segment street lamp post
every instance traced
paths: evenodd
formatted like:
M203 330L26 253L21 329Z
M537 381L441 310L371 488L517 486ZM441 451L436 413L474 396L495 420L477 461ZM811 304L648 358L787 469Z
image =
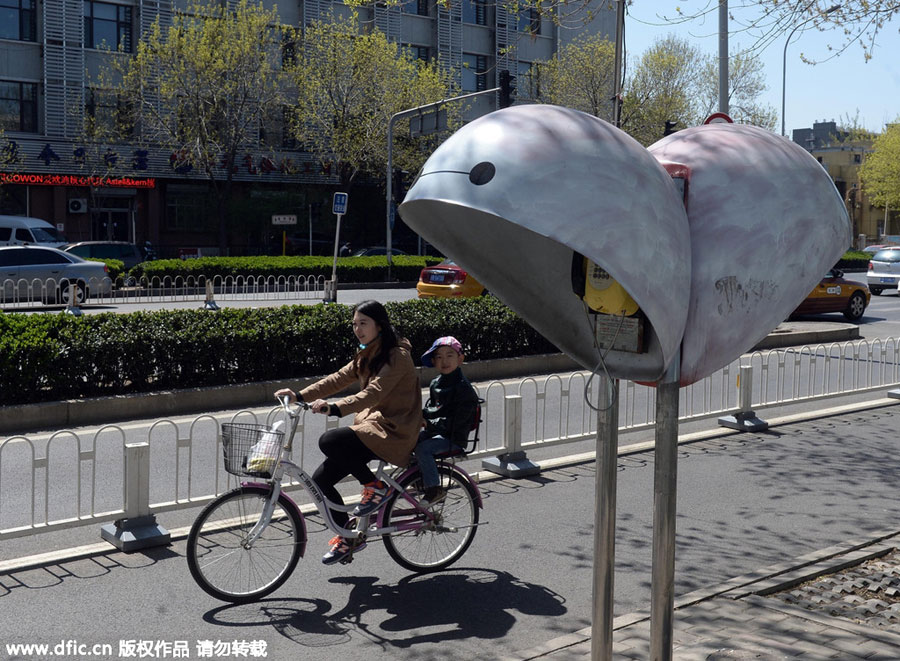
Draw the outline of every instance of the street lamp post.
M786 135L785 124L785 109L786 87L786 58L787 48L791 39L797 30L818 16L813 16L798 24L790 33L785 43L783 54L782 109L781 115L782 119L781 133L782 137ZM827 9L822 15L827 15L839 9L842 5L838 4Z

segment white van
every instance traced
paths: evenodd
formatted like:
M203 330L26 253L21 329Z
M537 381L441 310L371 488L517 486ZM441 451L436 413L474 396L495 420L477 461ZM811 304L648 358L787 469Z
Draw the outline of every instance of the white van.
M59 231L52 224L40 219L20 216L14 216L0 215L0 246L32 244L42 246L60 248L68 243L64 235Z

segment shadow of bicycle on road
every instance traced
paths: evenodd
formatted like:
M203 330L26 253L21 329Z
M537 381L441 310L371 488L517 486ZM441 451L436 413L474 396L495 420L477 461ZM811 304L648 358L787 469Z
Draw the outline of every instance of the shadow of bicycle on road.
M435 643L467 639L498 639L508 634L516 621L516 612L529 615L556 617L566 614L565 599L544 586L523 582L507 572L479 569L456 569L445 573L409 576L394 584L379 583L375 576L337 577L330 581L352 586L346 605L334 611L334 604L322 599L268 599L252 604L225 606L206 612L204 621L223 626L257 626L268 623L281 635L304 647L323 647L350 643L354 631L382 647L407 648L424 643Z

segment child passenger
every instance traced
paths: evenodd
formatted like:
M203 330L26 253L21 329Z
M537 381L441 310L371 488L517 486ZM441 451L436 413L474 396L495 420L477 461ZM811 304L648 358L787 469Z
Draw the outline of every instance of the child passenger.
M423 478L425 493L424 500L433 505L441 501L447 495L439 485L439 478L434 455L448 451L462 451L474 423L478 402L477 393L463 374L461 368L464 358L460 342L452 336L439 337L422 357L422 364L427 367L435 367L440 374L431 381L429 398L423 410L425 428L420 434L415 451Z

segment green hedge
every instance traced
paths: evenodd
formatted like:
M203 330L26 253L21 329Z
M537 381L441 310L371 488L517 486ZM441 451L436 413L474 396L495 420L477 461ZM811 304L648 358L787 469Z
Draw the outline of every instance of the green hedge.
M193 278L196 282L200 278L233 277L306 276L331 278L334 258L319 256L289 257L262 256L258 257L205 257L184 260L174 259L143 262L132 268L128 275L138 278L157 279ZM388 258L384 256L367 257L342 257L337 260L338 280L344 282L372 282L385 281ZM428 265L439 263L442 258L429 256L395 256L392 261L391 279L410 282L418 280L421 269Z
M871 260L871 254L860 251L851 250L845 253L835 266L836 268L843 269L847 269L851 268L858 269L866 269L869 261Z
M0 314L0 388L4 405L173 389L222 385L325 374L345 364L356 351L348 305L316 305L258 309L182 310L75 316L54 314ZM387 303L386 307L398 330L412 342L416 362L437 336L453 334L464 344L468 359L481 360L555 352L556 348L497 299L486 297L470 299L437 299Z
M125 271L124 262L120 260L110 259L87 258L87 261L92 261L104 263L107 267L108 271L108 275L114 284L116 283L119 278L122 278Z

